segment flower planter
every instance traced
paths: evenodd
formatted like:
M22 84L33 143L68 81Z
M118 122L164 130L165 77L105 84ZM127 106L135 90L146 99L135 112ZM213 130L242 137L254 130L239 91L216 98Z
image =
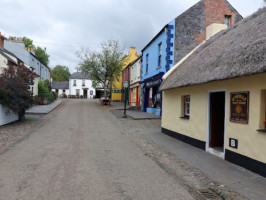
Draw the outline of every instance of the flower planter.
M48 103L48 97L41 97L41 104L43 105L47 105Z

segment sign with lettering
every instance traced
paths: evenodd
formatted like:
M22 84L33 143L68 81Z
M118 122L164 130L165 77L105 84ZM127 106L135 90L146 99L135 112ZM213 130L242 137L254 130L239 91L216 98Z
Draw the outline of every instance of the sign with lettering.
M230 121L233 122L243 123L247 124L248 123L249 111L249 92L232 92L230 98Z
M238 148L238 140L237 139L229 138L229 146L236 149Z

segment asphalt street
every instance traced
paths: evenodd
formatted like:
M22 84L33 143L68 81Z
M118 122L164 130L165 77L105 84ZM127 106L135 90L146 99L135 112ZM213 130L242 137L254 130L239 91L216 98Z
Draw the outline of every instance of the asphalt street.
M55 113L53 117L27 137L0 155L0 199L3 200L23 199L27 200L36 199L66 199L77 200L84 199L117 200L121 199L125 200L138 199L152 200L163 199L173 199L188 200L198 198L176 179L171 176L149 157L135 144L130 139L116 123L109 117L110 113L102 108L94 101L79 99L76 100L67 100L62 108Z

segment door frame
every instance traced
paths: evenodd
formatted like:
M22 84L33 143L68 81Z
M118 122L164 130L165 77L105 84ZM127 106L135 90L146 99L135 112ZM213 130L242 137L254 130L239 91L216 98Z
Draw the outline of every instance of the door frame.
M205 150L210 153L218 156L224 159L225 157L226 138L226 125L227 107L227 93L226 89L221 89L217 90L209 90L207 95L207 118L206 135L206 143ZM211 135L210 126L211 126L210 121L211 117L210 116L210 97L212 93L216 93L219 92L224 92L225 94L225 106L224 129L224 139L223 152L220 152L210 147L210 133Z

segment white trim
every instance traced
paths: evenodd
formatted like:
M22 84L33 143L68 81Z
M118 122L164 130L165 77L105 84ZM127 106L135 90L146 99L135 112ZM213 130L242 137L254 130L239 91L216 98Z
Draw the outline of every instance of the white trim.
M226 125L227 107L227 93L226 89L220 89L218 90L210 90L208 91L207 102L207 118L206 135L206 143L205 150L210 153L213 154L214 154L224 159L225 158L225 154L226 138ZM225 109L224 126L224 139L223 152L220 152L214 149L209 147L210 135L210 95L211 93L215 93L217 92L224 92L225 94Z

